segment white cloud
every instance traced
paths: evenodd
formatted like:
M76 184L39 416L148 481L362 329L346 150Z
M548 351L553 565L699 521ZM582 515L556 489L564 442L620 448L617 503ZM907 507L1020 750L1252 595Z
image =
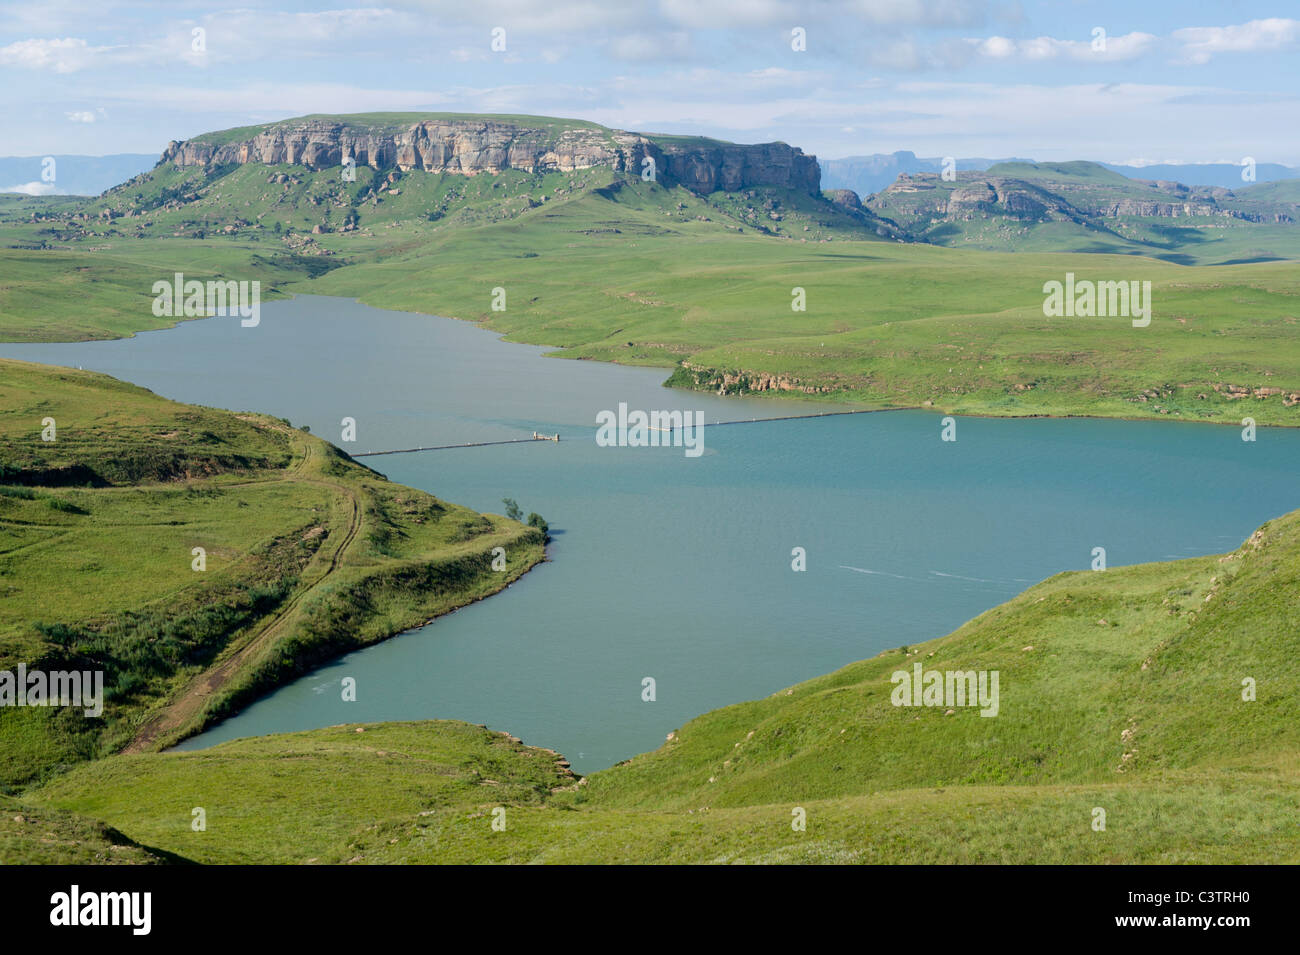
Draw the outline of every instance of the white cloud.
M501 25L512 35L588 32L606 29L634 30L663 24L655 15L653 3L604 2L600 0L551 0L545 3L521 3L516 0L393 0L393 5L406 8L419 18L426 30L472 28L485 30ZM484 44L488 36L484 31Z
M179 85L145 85L116 91L115 97L119 102L133 106L173 109L186 114L221 113L246 117L245 122L252 125L310 113L334 113L460 109L465 102L444 92L413 89L365 89L343 83L285 83L259 82L228 89ZM194 133L208 131L199 127Z
M99 28L120 28L123 12L121 5L113 0L59 0L59 3L24 3L16 2L0 4L0 36L16 36L78 32L83 34Z
M1015 55L1017 48L1016 42L1005 37L993 36L980 41L972 40L981 54L996 59L1006 59Z
M911 27L972 27L984 21L994 5L990 0L816 0L688 0L552 0L546 3L521 4L516 0L391 0L392 4L432 16L439 24L455 28L500 26L533 34L570 34L576 31L598 32L615 30L630 33L678 29L743 31L817 24L840 30L847 27L868 26L891 29Z
M172 21L148 36L143 30L132 45L94 46L83 38L30 38L0 47L0 65L69 73L96 66L147 65L166 67L181 61L202 67L210 62L228 62L290 56L309 58L389 52L398 40L409 45L418 35L418 28L430 26L411 15L377 7L299 13L238 9L208 15L197 21ZM193 47L195 23L203 28L205 49L197 52Z
M305 59L383 54L391 56L396 47L408 55L414 41L430 27L412 15L384 8L350 8L315 12L283 12L271 10L232 9L206 15L195 21L180 21L167 25L157 35L139 42L131 51L132 62L166 65L180 61L196 66L274 58ZM204 49L196 52L191 44L196 23L204 32Z
M107 47L91 47L84 38L45 39L35 38L17 41L0 48L0 66L11 66L28 69L45 70L50 69L58 73L69 73L86 67L98 55L110 49Z
M851 0L845 5L847 14L851 16L855 14L870 23L884 25L941 27L956 27L973 26L983 21L987 13L988 4L974 0Z
M1207 145L1217 153L1240 144L1241 153L1284 163L1296 154L1292 130L1276 122L1277 106L1266 94L1253 101L1216 102L1214 88L1132 83L1099 83L1059 85L932 82L905 82L880 93L869 103L825 104L803 116L806 132L794 140L806 149L832 156L910 148L919 155L994 156L1013 154L1046 160L1085 159L1107 160L1132 155L1135 143L1150 155L1174 155ZM846 121L862 131L851 146L828 151L827 141L845 142L838 130Z
M1271 18L1250 21L1244 24L1219 27L1202 27L1179 29L1172 35L1183 44L1183 56L1188 62L1202 64L1208 62L1217 53L1266 52L1288 49L1300 45L1300 21L1282 18Z
M1294 130L1276 122L1278 105L1268 94L1220 102L1217 88L1137 83L1004 84L985 82L909 81L876 86L865 96L860 89L828 86L764 92L746 99L732 93L753 80L748 74L712 76L685 70L675 75L668 90L627 81L618 88L616 102L553 114L578 116L615 127L639 131L697 133L744 142L780 139L824 157L910 149L923 156L1024 156L1047 160L1085 159L1110 160L1134 155L1135 145L1149 155L1192 155L1212 143L1214 152L1239 148L1241 153L1284 163L1295 156Z
M0 192L7 193L16 193L31 196L41 196L54 194L56 190L54 184L34 181L23 184L19 184L0 189Z
M1036 62L1064 59L1076 62L1113 62L1135 59L1148 51L1158 39L1153 34L1133 32L1122 36L1102 36L1092 40L1066 40L1045 36L1020 40L997 36L968 41L982 57L997 60L1016 60Z
M73 122L80 123L91 124L96 121L96 114L91 111L86 110L82 111L70 111L65 113L68 120Z
M976 25L985 19L989 5L985 0L824 0L817 4L787 0L660 0L658 10L666 19L689 28L734 30L739 27L794 26L817 22L839 27L860 24L882 27L966 27Z
M678 60L687 58L691 52L691 38L686 32L662 32L638 33L616 35L607 44L607 50L611 56L617 59L631 61L653 61Z
M716 29L743 24L748 27L765 26L776 24L795 26L801 22L799 4L784 0L659 0L658 11L668 22L694 29Z
M777 67L738 72L700 67L658 74L651 82L640 76L619 76L608 85L616 95L634 98L649 95L659 98L666 104L677 102L693 102L706 99L739 103L759 97L765 99L774 96L786 97L810 94L831 81L829 74L813 71L800 71Z

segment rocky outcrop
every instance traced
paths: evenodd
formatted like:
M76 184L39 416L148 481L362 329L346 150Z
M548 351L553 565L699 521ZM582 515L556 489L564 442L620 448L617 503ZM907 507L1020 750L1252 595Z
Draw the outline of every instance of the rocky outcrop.
M1212 203L1176 202L1172 203L1126 199L1118 202L1103 205L1098 210L1099 214L1109 216L1125 215L1132 216L1174 218L1192 216L1228 215Z
M861 202L857 193L848 189L831 189L824 192L825 197L834 204L850 212L860 212L862 208Z
M984 181L979 181L961 185L952 191L948 199L946 211L950 215L958 215L973 211L992 211L998 202L998 193L991 183Z
M769 391L796 392L807 394L824 394L833 391L833 386L813 384L793 376L743 370L728 370L696 366L685 360L669 383L686 384L695 389L713 391L720 395L741 395L749 393Z
M1125 189L1112 183L1084 183L1066 178L1030 180L993 176L978 172L961 172L953 182L930 173L904 174L883 191L868 198L862 205L874 212L910 225L939 217L966 220L997 215L1024 221L1111 219L1122 217L1167 218L1231 218L1254 222L1293 223L1293 210L1283 205L1242 202L1232 191L1221 187L1188 186L1172 181L1133 180L1127 191L1147 193L1141 196L1115 195Z
M664 173L664 182L680 184L696 192L735 191L758 186L782 186L817 195L820 188L820 171L815 157L782 143L751 145L724 144L700 145L674 143L660 144L640 136L645 153L656 157ZM640 168L639 158L633 169Z
M602 166L638 174L653 167L656 180L669 185L681 185L696 192L733 191L758 186L782 186L816 194L821 177L816 158L783 143L740 145L700 139L656 137L578 123L568 126L549 123L532 126L489 119L430 119L409 124L383 125L324 119L292 120L271 125L244 139L224 143L202 136L168 145L159 162L185 166L215 166L252 163L301 165L313 169L340 165L347 157L372 168L473 175L514 169L534 173L574 171Z

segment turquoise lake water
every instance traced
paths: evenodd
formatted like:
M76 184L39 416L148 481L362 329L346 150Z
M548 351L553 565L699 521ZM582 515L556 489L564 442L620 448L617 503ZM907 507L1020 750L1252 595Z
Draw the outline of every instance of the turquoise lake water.
M361 721L455 718L488 725L566 754L583 773L659 746L666 734L707 709L761 696L885 649L937 637L1055 572L1089 567L1094 547L1105 547L1109 566L1219 552L1234 548L1262 522L1299 506L1300 432L1267 428L1247 444L1237 428L1172 422L961 418L955 442L942 442L938 414L904 411L705 428L703 455L688 458L681 448L597 447L596 413L617 408L696 410L711 422L822 410L805 402L725 399L662 388L667 372L540 357L549 349L503 343L491 332L452 320L372 309L347 300L306 296L263 305L260 326L242 329L237 319L211 318L121 341L47 345L0 344L0 356L101 370L181 401L281 415L338 444L343 416L357 420L355 451L502 439L559 431L562 441L363 458L390 478L480 510L499 512L506 495L548 518L554 537L549 560L504 592L421 628L321 667L182 746L191 750L236 737ZM341 701L343 676L357 679L357 702ZM791 571L793 547L807 550L807 571ZM644 677L656 680L656 701L641 700Z

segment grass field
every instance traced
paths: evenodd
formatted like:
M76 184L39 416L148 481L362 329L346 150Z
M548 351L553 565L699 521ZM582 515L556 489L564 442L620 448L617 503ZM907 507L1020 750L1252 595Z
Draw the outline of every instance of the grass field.
M704 714L673 733L662 748L576 782L556 768L555 755L468 725L448 722L350 726L226 743L202 752L113 757L88 764L23 795L24 803L101 819L133 840L195 861L358 862L859 862L1176 863L1300 861L1294 806L1300 793L1300 665L1295 660L1300 611L1293 596L1300 577L1300 512L1268 523L1230 555L1057 575L937 641L896 649L759 700ZM1000 675L999 715L983 718L974 707L892 706L892 674L920 662L926 670L996 670ZM209 827L198 835L188 827L192 806L208 807ZM505 831L491 827L497 807L504 809ZM791 827L798 809L805 812L806 829ZM1246 678L1254 680L1256 698L1244 699Z
M142 847L101 823L70 813L57 810L38 810L0 796L0 859L7 865L38 865L42 864L91 865L158 864L181 861L172 856Z
M537 252L534 233L520 224L459 233L432 254L340 269L313 282L314 291L357 296L372 305L445 314L486 322L512 340L565 346L564 356L675 368L673 383L750 395L773 389L877 406L925 406L958 413L1011 415L1054 414L1237 420L1246 413L1275 425L1300 422L1300 411L1287 396L1300 392L1300 353L1289 347L1300 318L1300 270L1290 263L1194 269L1130 257L1049 255L976 253L881 242L798 243L761 236L608 237L583 235L582 208L563 207L548 213L553 244ZM1051 318L1043 316L1043 283L1063 280L1069 271L1079 279L1152 281L1153 318L1150 326L1136 329L1128 318ZM507 310L494 313L489 306L494 286L507 289ZM807 312L791 312L793 288L806 291ZM482 266L486 252L480 241L496 250L497 268Z
M0 661L0 667L105 671L105 718L87 719L79 710L5 707L0 712L0 785L15 786L125 746L153 749L196 731L260 692L326 658L374 642L500 589L543 557L543 533L502 517L483 515L391 483L322 441L273 418L182 405L99 374L0 360ZM492 549L506 549L506 571L491 570ZM55 420L54 441L41 440L44 420Z
M263 281L264 298L295 291L355 297L371 305L447 315L488 324L516 341L556 346L564 356L662 367L673 385L734 393L779 393L875 406L926 407L969 414L1158 417L1294 425L1300 417L1300 353L1290 347L1300 315L1300 268L1291 260L1194 267L1131 254L1133 247L1024 240L1015 254L897 242L879 235L878 222L807 195L772 189L700 196L604 171L466 177L359 169L356 183L340 183L336 171L249 165L218 169L164 167L89 204L86 219L37 220L0 210L0 239L14 247L0 254L0 336L15 340L107 337L167 323L149 311L151 283L179 272ZM1091 281L1151 282L1151 324L1135 329L1129 317L1046 317L1043 286L1071 274ZM1225 230L1193 228L1191 219L1156 223L1189 263L1259 258L1246 246L1296 226L1252 224ZM83 306L74 312L49 309L49 289L73 284ZM505 289L505 311L491 308L496 288ZM807 308L792 309L799 288Z
M452 722L352 725L227 743L198 753L158 752L306 668L499 590L545 556L542 532L398 486L284 420L182 405L97 374L0 361L0 666L103 669L108 685L105 720L45 708L0 708L0 862L1299 862L1300 705L1300 511L1269 523L1230 555L1055 576L938 640L894 650L761 699L702 715L673 733L661 748L579 781L559 756L481 727ZM161 167L94 201L0 199L0 339L35 341L117 337L171 323L152 314L152 284L173 276L261 281L263 300L300 291L482 322L518 341L557 346L565 356L658 367L678 387L995 415L1077 414L1294 425L1300 417L1300 271L1294 261L1263 261L1294 240L1294 225L1209 228L1151 220L1081 243L1077 227L1050 221L1011 236L1005 222L974 223L936 245L900 243L878 218L810 196L764 189L703 197L603 171L464 177L358 171L357 183L340 183L336 171L250 165L208 169ZM915 667L1000 674L1000 712L891 705L892 674ZM1153 319L1045 317L1043 284L1065 278L1151 282ZM1254 192L1261 202L1294 202L1287 183ZM507 572L489 569L494 546L508 551ZM194 807L205 809L207 829L192 828ZM1132 255L1144 243L1165 258Z

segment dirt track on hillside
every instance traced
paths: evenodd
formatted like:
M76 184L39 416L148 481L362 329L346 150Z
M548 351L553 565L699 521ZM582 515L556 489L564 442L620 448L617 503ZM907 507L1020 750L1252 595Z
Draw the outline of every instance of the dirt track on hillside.
M361 512L356 492L344 485L301 476L314 453L313 444L307 442L303 459L294 470L294 480L330 488L342 492L349 500L351 512L347 528L342 540L331 556L328 567L312 584L300 590L240 648L218 664L198 675L180 695L146 722L122 753L139 753L159 749L160 741L168 739L196 718L210 699L251 659L275 641L302 600L316 591L337 571L346 552L354 542L361 523Z

